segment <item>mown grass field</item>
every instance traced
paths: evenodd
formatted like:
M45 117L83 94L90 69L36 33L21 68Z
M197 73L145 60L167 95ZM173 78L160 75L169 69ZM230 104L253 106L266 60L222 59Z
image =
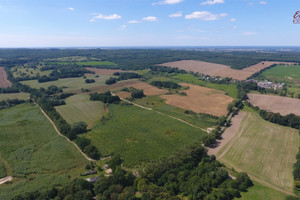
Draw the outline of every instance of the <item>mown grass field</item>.
M221 90L227 93L228 96L235 98L237 98L237 90L236 85L230 84L216 84L200 80L196 77L191 74L178 74L174 76L172 76L172 78L185 82L210 88Z
M29 104L23 104L12 108L0 111L0 148L1 158L8 163L7 168L7 175L12 175L14 178L12 183L6 184L0 186L0 199L11 199L16 195L37 190L43 191L52 186L63 184L69 180L69 174L73 178L78 177L80 172L88 162L85 159L74 146L56 133L53 127L36 106Z
M254 177L283 190L292 193L294 184L292 173L293 169L293 165L296 161L295 157L298 151L299 143L299 137L298 130L273 124L264 120L255 112L247 108L246 115L243 120L239 131L235 135L233 139L227 143L221 151L217 154L217 158L228 166L240 171L244 171Z
M143 106L148 107L166 114L172 116L179 118L188 122L192 124L200 127L204 129L215 126L217 122L217 118L206 114L189 113L185 113L185 110L165 103L165 99L163 99L158 96L146 96L146 97L139 99L135 99L134 102L138 104Z
M15 99L26 100L28 99L30 95L27 93L6 93L4 94L0 94L0 101L8 99Z
M297 97L298 94L300 94L300 65L278 65L276 66L271 68L267 70L260 74L257 78L263 80L268 80L272 81L283 82L287 84L288 91L295 94L294 97Z
M100 75L99 77L95 77L97 76L93 74L91 75L86 76L87 79L94 79L95 81L95 83L91 83L89 84L85 83L85 79L82 77L76 78L72 78L60 79L56 81L52 81L48 82L40 83L36 80L22 81L21 83L37 89L42 88L40 87L46 88L52 85L56 85L58 87L64 87L64 92L75 92L80 91L81 88L86 89L101 85L105 85L105 81L110 77L112 76L108 75Z
M133 167L141 164L144 162L153 161L157 160L164 155L171 155L178 149L200 139L206 133L197 128L192 127L178 121L152 111L147 110L131 105L117 105L113 104L108 107L110 112L109 119L97 125L85 136L92 139L92 143L99 149L102 154L107 155L113 152L120 154L124 160L124 165L128 167Z
M71 124L76 122L83 121L87 123L88 124L88 128L91 128L98 120L99 122L104 111L104 105L102 102L98 101L90 101L89 99L89 95L83 94L79 94L81 95L75 95L70 97L65 100L66 104L66 105L59 106L55 107L55 108L67 122Z

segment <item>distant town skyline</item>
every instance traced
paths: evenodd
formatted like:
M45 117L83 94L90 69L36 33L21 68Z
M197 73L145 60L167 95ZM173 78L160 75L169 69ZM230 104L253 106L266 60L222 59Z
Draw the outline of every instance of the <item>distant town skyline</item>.
M11 47L77 47L142 46L300 46L300 24L293 24L293 17L300 8L299 2L290 0L285 1L275 0L168 0L67 0L0 0L0 48Z

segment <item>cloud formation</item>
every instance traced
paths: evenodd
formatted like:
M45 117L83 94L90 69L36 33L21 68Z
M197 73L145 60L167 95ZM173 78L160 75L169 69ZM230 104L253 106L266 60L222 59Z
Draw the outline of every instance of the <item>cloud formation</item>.
M222 4L226 2L223 0L208 0L200 4L203 5L207 5Z
M182 15L182 11L180 11L169 15L169 17L174 18L183 16Z
M268 4L267 3L266 1L260 1L259 4L264 5Z
M153 7L155 5L168 5L175 4L183 2L183 0L165 0L161 1L152 3Z
M236 18L232 18L231 17L230 22L236 22L237 21Z
M126 23L130 24L134 24L141 23L141 21L135 20L131 20Z
M69 7L68 10L72 11L76 10L72 7Z
M142 18L142 20L147 21L149 21L154 22L159 20L154 16L150 16Z
M106 15L104 15L100 14L96 16L91 19L90 22L94 22L98 19L111 20L121 19L122 17L119 15L118 14Z
M190 14L185 16L185 19L199 19L205 21L211 21L218 20L222 18L227 16L227 13L215 14L211 13L207 11L197 11L195 12L194 12Z

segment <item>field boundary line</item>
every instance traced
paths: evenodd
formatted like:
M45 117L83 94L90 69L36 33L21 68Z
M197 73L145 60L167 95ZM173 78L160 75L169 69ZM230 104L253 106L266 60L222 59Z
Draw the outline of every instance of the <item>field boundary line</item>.
M144 109L151 111L153 111L157 113L168 117L176 120L186 124L192 127L197 128L207 133L208 131L202 128L192 124L179 118L172 116L166 114L159 111L154 110L151 108L146 107L132 102L120 97L119 98L123 101L124 101L133 105L141 108ZM116 96L117 95L112 93L111 92L112 96Z
M85 158L86 160L91 161L95 161L95 160L90 158L83 152L82 151L77 145L76 143L72 141L68 138L59 132L59 131L54 123L50 118L38 104L33 100L36 105L41 111L44 115L50 122L53 126L58 135L60 135L60 136L65 138L68 141L74 145L78 150Z

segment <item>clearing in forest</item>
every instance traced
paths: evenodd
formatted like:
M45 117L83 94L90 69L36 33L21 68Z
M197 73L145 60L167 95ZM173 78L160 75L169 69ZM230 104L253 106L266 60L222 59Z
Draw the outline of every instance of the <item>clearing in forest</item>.
M4 67L0 67L0 88L6 88L11 86L11 84L9 80L7 78L7 74Z
M252 66L250 66L241 70L237 70L230 68L230 66L212 63L200 61L190 60L182 60L180 61L171 62L160 64L163 66L174 67L188 71L198 72L207 75L214 76L227 77L238 80L245 80L253 74L265 68L269 67L274 64L293 64L295 63L279 62L264 61L259 63Z
M298 116L300 116L300 99L298 99L286 97L271 95L255 94L249 93L248 95L250 103L254 106L258 106L260 109L268 111L275 113L279 113L282 115L287 115L292 113Z
M230 168L233 168L238 171L243 171L247 173L257 181L272 188L273 186L279 190L291 193L293 192L294 182L292 173L293 171L293 165L296 161L295 157L298 152L299 144L299 135L297 130L268 122L262 119L259 114L249 109L249 111L245 112L244 117L241 123L233 123L232 126L239 126L239 127L233 138L217 153L217 158Z
M196 113L205 113L210 114L216 116L226 116L227 112L227 107L234 99L226 95L225 95L223 91L213 89L199 86L185 83L181 83L181 85L185 87L189 87L189 89L184 91L186 94L186 96L177 94L167 95L161 95L162 99L166 99L166 103L187 110L191 110Z
M71 124L76 122L83 121L87 123L89 129L90 128L96 123L96 122L100 120L102 115L104 114L105 106L102 102L98 101L90 101L89 99L89 95L83 94L79 94L81 95L75 95L70 97L65 100L66 104L67 105L58 106L54 108L62 115L62 116L67 122Z

